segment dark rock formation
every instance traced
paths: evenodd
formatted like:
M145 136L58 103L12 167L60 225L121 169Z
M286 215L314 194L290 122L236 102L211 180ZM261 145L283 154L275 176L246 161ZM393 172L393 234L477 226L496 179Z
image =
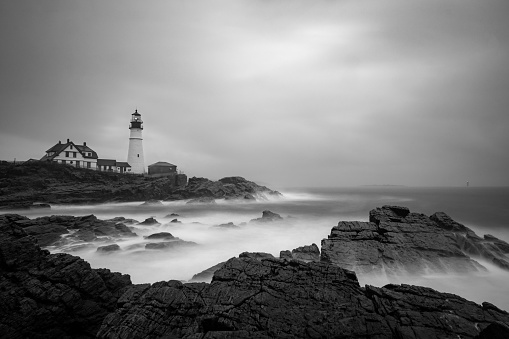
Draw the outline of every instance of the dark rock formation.
M189 179L187 186L176 190L168 197L168 200L175 200L188 199L203 198L207 197L213 199L238 199L247 200L258 198L263 199L269 196L282 196L279 192L270 189L264 186L258 185L241 177L227 177L215 182L205 178L193 177Z
M129 237L134 237L137 235L121 222L99 220L93 215L79 217L69 216L48 216L31 219L16 215L16 224L24 229L27 234L33 236L38 242L39 246L62 245L74 242L89 242L99 239L96 237L106 237L105 240ZM72 229L73 233L68 234ZM65 238L61 237L65 234Z
M283 219L279 214L275 213L272 212L268 210L264 210L262 213L262 217L260 218L253 219L249 222L271 222L280 220L284 220Z
M106 314L115 310L117 300L131 282L129 276L111 272L106 269L91 269L89 264L80 258L65 254L52 254L39 248L34 237L28 235L17 222L27 220L16 215L0 215L0 337L7 338L93 338Z
M119 309L106 317L98 333L98 338L334 338L473 338L495 327L494 331L498 331L509 322L509 316L506 312L478 305L452 294L441 293L429 288L405 285L390 285L380 288L369 286L361 288L353 272L324 263L304 263L293 260L289 261L272 258L255 259L245 255L241 258L232 258L222 265L215 273L211 283L184 283L173 281L133 286L118 300Z
M509 244L506 242L491 235L485 235L483 239L478 236L471 230L467 227L453 220L446 214L442 212L437 212L430 217L430 219L436 222L438 226L453 233L462 251L471 256L483 258L504 269L509 270Z
M227 222L229 223L225 223L217 225L211 226L215 228L226 229L239 229L240 227L236 225L232 222Z
M59 164L36 161L18 165L0 161L0 209L18 210L47 207L52 203L67 204L94 203L132 201L146 201L145 205L154 206L153 202L161 200L180 200L202 198L207 197L213 199L263 199L269 196L280 196L280 193L240 177L228 177L215 182L204 178L191 178L188 183L186 174L177 174L173 176L158 177L131 175L107 172L96 171Z
M183 223L177 219L174 219L169 222L171 223Z
M185 186L187 178L183 173L175 176L156 178L96 171L59 164L35 161L16 165L5 162L0 162L0 206L9 209L21 209L34 208L34 202L67 204L90 203L99 203L113 201L145 201L153 199L162 200L167 198L177 188Z
M177 238L175 240L171 241L167 241L151 243L147 243L145 246L145 249L150 250L171 250L186 247L196 246L197 244L194 242L181 240Z
M120 246L117 244L113 244L109 245L101 246L97 248L97 252L107 253L111 252L118 251L120 250Z
M313 243L312 245L308 245L296 248L291 251L287 250L280 252L280 258L289 260L292 259L299 260L305 262L316 262L320 261L320 251L317 245Z
M167 232L158 232L160 233L155 233L145 237L145 239L159 239L168 240L175 239L175 238L171 233Z
M191 278L190 282L210 282L215 272L225 264L227 262L221 262L201 272L196 274Z
M172 213L167 215L163 218L172 218L180 216L180 215L176 213Z
M479 238L475 233L463 225L455 222L444 213L436 213L430 217L417 213L411 213L406 207L390 206L384 206L370 211L370 222L339 222L337 226L333 227L328 239L322 240L321 260L349 269L353 269L360 274L373 272L378 273L383 271L388 274L411 273L419 274L431 270L438 272L453 272L462 273L470 271L484 270L485 268L468 256L472 255L478 257L490 258L501 267L506 266L509 246L501 240Z
M152 217L145 219L144 221L139 223L139 225L158 225L160 224L157 220Z

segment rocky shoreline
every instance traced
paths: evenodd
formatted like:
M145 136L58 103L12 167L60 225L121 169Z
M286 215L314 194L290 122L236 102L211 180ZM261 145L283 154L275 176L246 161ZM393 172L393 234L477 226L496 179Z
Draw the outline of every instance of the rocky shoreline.
M188 180L186 174L179 174L167 177L157 177L101 172L59 164L37 161L16 165L6 162L0 162L0 210L18 210L40 208L50 208L52 204L96 204L108 202L119 202L196 199L199 204L201 199L208 199L207 202L211 202L215 199L231 199L250 200L263 199L282 196L279 192L257 184L240 177L228 177L213 181L203 178L192 177Z
M243 253L194 276L195 281L212 281L187 283L172 280L148 284L132 284L129 276L103 269L92 269L86 261L68 254L52 254L40 248L41 244L55 244L70 232L75 238L94 242L97 235L108 235L112 238L138 236L124 223L135 222L120 218L100 220L93 216L78 217L57 216L32 219L12 214L0 215L0 297L3 302L0 308L0 334L10 338L52 338L56 337L105 338L368 338L503 338L509 337L509 314L490 303L477 304L456 295L418 286L389 284L383 287L360 286L355 272L375 271L383 267L388 273L402 269L418 272L424 263L438 270L450 259L463 272L484 269L474 258L489 259L503 269L508 258L509 244L488 234L482 238L444 213L436 213L429 217L398 206L384 206L370 211L370 222L339 222L322 242L321 250L314 244L290 250L282 250L278 259L267 253ZM170 233L159 232L144 239L155 244L176 241ZM265 210L261 218L252 220L253 224L279 221L280 215Z

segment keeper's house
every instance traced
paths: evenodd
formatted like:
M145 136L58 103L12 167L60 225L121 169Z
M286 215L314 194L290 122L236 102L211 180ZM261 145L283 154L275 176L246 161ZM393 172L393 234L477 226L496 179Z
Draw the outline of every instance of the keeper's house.
M87 146L85 141L82 145L77 145L68 139L66 143L59 142L55 145L46 151L46 155L39 160L44 161L50 161L68 165L79 168L84 168L101 171L121 173L131 173L131 166L126 162L117 162L116 160L108 159L99 159L97 153Z
M45 152L47 153L39 160L44 161L50 161L73 166L91 169L96 169L98 157L97 153L87 146L85 141L82 145L77 145L68 139L66 143L59 142Z

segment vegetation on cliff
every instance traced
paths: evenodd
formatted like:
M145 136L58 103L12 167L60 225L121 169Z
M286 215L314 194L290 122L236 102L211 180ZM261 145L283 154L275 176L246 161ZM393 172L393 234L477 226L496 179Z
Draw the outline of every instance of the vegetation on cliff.
M48 162L33 161L18 165L6 162L0 162L0 206L11 208L27 208L32 207L34 203L61 204L70 204L157 200L173 200L199 198L205 197L220 198L254 199L263 195L279 195L279 193L239 177L224 178L216 182L201 178L191 178L188 186L186 174L179 174L167 177L157 177L96 171Z

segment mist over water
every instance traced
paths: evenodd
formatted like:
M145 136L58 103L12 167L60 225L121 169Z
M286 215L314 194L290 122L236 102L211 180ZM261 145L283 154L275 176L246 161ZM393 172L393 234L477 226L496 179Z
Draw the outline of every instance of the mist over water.
M446 212L455 220L471 228L480 236L489 233L505 241L509 241L509 205L509 188L420 188L398 187L359 187L355 188L300 189L283 192L284 199L257 202L219 201L215 205L187 204L183 201L168 202L155 206L139 206L144 202L78 206L53 206L49 211L35 210L22 213L31 218L46 215L69 215L80 216L93 214L101 220L121 216L141 221L153 216L161 225L152 226L132 225L134 231L139 237L90 244L89 247L73 250L69 247L47 248L52 252L65 252L80 256L96 268L103 267L130 275L134 283L152 283L157 281L174 279L188 281L194 274L246 251L271 253L278 258L280 250L289 250L314 243L320 247L321 239L326 238L332 227L342 220L368 221L369 210L387 204L406 206L412 211L430 215L438 211ZM476 258L489 271L466 275L439 275L431 273L423 276L401 276L395 277L364 275L358 276L360 283L381 286L390 283L405 283L431 287L440 291L453 293L478 303L487 301L509 311L509 273ZM194 242L198 245L162 250L145 250L144 245L149 242L156 242L142 237L159 232L168 232L182 240ZM269 223L248 223L252 219L261 217L263 209L282 215L284 221ZM106 245L115 242L122 250L107 254L96 252L97 247ZM233 222L239 228L219 228L213 226ZM176 217L181 223L169 222ZM168 217L172 212L180 215L175 217Z

